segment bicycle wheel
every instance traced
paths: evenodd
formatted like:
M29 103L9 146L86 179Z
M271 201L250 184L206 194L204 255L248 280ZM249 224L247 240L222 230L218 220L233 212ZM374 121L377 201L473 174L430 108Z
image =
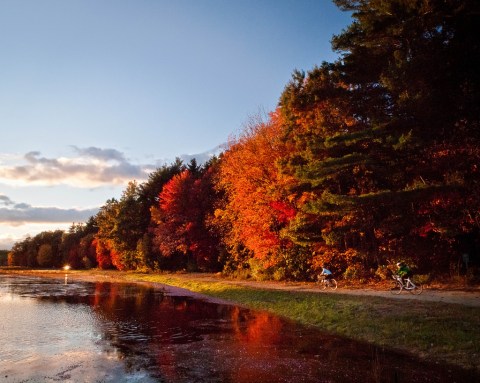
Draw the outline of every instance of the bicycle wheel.
M421 294L423 290L423 286L420 284L415 284L411 290L410 291L412 294L417 295Z
M330 289L335 290L337 289L337 281L334 279L330 279L329 281L329 285Z
M390 291L393 294L400 294L403 288L399 281L393 281L391 286Z

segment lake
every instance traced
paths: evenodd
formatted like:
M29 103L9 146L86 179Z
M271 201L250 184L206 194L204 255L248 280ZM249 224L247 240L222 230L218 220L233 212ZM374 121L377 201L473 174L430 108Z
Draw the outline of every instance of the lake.
M466 371L444 365L430 364L410 356L342 338L277 317L268 313L192 297L167 287L159 288L137 284L100 282L94 283L8 275L0 275L0 382L10 383L65 382L229 382L233 383L300 382L470 382L479 378Z

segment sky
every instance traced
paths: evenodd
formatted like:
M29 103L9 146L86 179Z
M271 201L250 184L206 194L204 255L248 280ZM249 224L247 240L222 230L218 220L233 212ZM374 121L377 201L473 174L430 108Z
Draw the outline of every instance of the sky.
M74 223L86 222L110 198L120 198L129 181L144 182L156 168L172 163L176 157L189 158L214 152L241 131L251 116L274 110L281 94L295 69L308 71L325 61L333 62L339 55L331 50L331 38L351 23L350 16L340 10L329 0L6 0L0 0L0 249L10 249L13 243L43 231L66 230Z

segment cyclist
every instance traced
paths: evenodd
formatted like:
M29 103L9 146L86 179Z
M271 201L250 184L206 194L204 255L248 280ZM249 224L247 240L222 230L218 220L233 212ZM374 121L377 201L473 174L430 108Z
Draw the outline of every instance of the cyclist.
M322 276L327 280L333 279L333 275L331 271L329 269L325 268L325 265L322 265L322 273L321 271L320 276Z
M398 262L396 265L398 269L397 270L397 275L401 277L402 281L402 283L405 283L405 279L413 277L410 269L404 262Z

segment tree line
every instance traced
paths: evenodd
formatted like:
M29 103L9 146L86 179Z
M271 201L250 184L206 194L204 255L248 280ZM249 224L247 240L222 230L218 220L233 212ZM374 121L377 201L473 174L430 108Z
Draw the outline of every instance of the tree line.
M177 160L154 171L144 183L130 182L119 199L109 199L87 223L73 224L69 231L45 232L15 244L8 256L8 264L32 267L57 267L66 262L77 268L97 267L124 270L181 270L216 271L258 278L307 280L325 263L338 275L351 279L385 278L389 265L401 259L425 273L444 274L478 270L480 254L480 70L480 7L475 0L334 0L339 9L351 13L353 22L332 40L332 47L340 56L334 63L325 62L306 72L296 70L280 96L277 108L266 116L253 116L239 135L230 138L222 154L201 165L194 160L187 164Z

